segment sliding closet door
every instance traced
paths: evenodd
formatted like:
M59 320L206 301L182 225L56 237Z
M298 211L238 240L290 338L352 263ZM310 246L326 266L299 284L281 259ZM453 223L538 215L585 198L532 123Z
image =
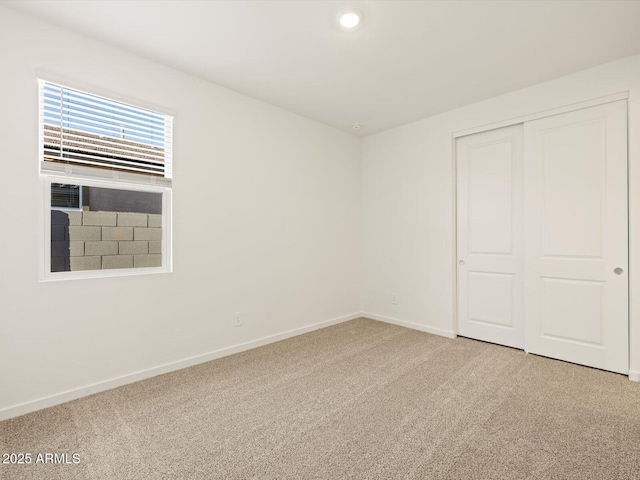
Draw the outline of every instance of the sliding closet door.
M524 348L523 303L523 281L522 132L522 124L459 138L456 145L457 163L457 196L458 322L459 335L519 348Z
M628 373L628 228L627 205L627 122L626 101L620 101L528 122L524 126L525 298L525 348L528 352L622 373Z

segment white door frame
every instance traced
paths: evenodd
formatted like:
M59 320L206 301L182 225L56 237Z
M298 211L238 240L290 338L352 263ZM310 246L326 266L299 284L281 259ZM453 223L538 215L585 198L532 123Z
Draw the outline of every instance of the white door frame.
M456 160L457 156L456 139L460 137L522 123L533 120L578 110L617 101L629 99L629 92L625 91L609 95L533 113L454 132L451 135L451 147L452 185L453 241L452 246L453 256L451 265L453 276L453 295L452 302L454 339L458 334L459 330L458 307L458 302L457 233L457 171ZM627 149L627 166L628 178L627 185L628 191L627 200L628 204L629 268L628 286L629 290L628 303L628 315L629 329L631 326L631 284L632 280L631 261L631 207L630 203L631 197L630 192L631 188L629 170L629 149ZM629 345L629 368L631 365L631 333L628 337ZM640 378L636 378L636 374L630 371L629 379L640 382ZM629 137L629 121L627 117L627 140Z

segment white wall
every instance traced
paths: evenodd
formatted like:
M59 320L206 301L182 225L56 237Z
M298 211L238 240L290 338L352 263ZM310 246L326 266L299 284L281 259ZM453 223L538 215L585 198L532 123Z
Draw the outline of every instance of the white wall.
M360 312L360 254L361 243L360 139L158 64L0 7L0 135L2 147L3 187L0 191L0 255L0 419L207 358L196 358L171 366L164 365ZM37 282L38 179L37 74L67 80L74 86L175 112L174 161L174 274L42 283ZM242 310L245 325L233 328L232 314Z
M386 318L438 333L455 333L454 310L454 231L453 196L452 135L456 132L624 91L629 91L629 136L631 244L630 268L631 288L631 370L640 372L640 279L640 248L634 248L640 240L640 111L640 55L604 65L367 137L363 141L363 310L380 318ZM398 294L398 305L391 305L390 293Z

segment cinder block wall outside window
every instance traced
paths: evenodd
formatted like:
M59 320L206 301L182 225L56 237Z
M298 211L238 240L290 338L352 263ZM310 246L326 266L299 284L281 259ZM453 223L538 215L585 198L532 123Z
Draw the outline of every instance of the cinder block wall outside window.
M51 214L51 272L127 268L160 267L162 263L161 247L162 233L162 214L156 214L98 211L54 210Z

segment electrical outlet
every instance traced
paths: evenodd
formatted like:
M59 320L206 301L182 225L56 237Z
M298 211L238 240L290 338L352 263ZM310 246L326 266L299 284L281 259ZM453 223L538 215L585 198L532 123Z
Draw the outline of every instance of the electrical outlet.
M398 304L398 301L397 294L393 293L391 295L391 304L396 305Z
M234 322L234 326L237 327L242 326L242 320L243 322L242 314L241 312L237 312L233 314Z

